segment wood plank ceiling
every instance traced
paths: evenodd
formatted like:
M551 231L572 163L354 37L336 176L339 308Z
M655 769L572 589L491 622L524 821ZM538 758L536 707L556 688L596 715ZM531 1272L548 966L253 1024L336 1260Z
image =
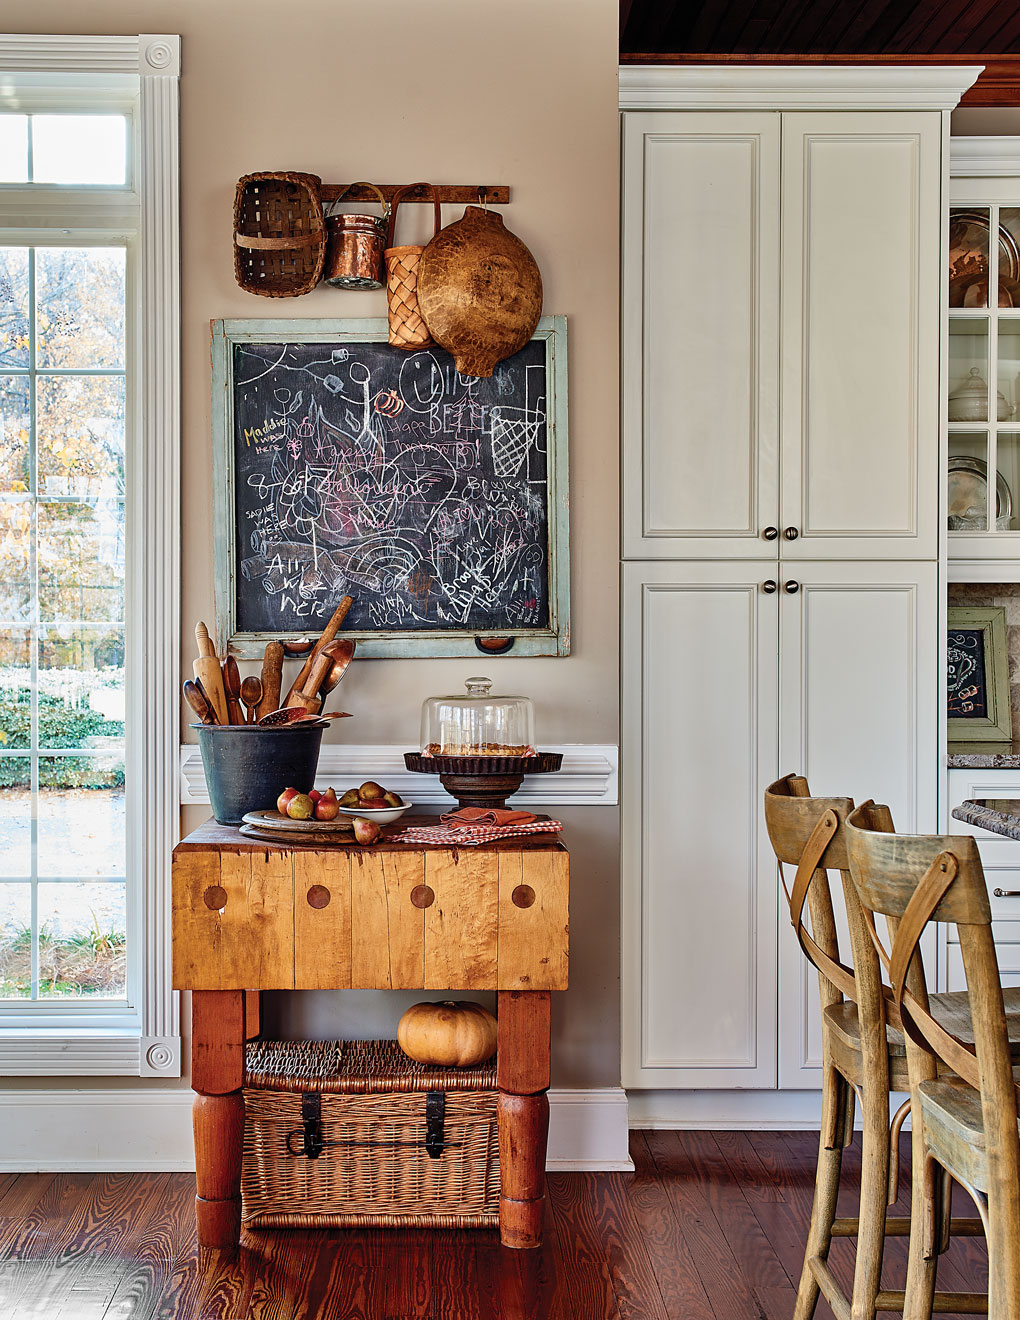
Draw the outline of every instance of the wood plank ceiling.
M802 63L961 63L985 65L985 71L961 104L974 105L1020 106L1020 3L1016 0L620 0L620 63Z
M713 53L717 54L858 55L944 55L980 52L987 54L1020 54L1020 5L1010 0L733 0L621 0L621 52L655 54Z

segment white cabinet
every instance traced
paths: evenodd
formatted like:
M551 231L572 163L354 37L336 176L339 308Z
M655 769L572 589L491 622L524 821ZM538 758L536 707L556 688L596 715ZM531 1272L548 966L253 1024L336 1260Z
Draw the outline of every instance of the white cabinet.
M775 547L761 538L763 528L778 525L778 391L780 116L773 114L649 114L625 116L623 178L624 200L623 297L624 558L775 557Z
M641 1086L772 1087L776 1076L775 1035L776 936L775 865L760 808L765 787L777 776L779 595L763 593L764 571L752 563L629 563L624 567L623 780L622 842L625 880L624 947L624 1084Z
M937 650L918 641L936 636L937 572L936 564L801 562L768 593L766 569L756 563L627 562L623 572L623 649L624 1085L652 1087L804 1087L818 1084L817 986L789 929L762 814L762 793L769 782L793 768L806 772L814 791L886 801L903 830L934 828L937 752L934 720Z
M815 792L884 800L902 830L935 830L938 802L940 400L943 169L949 110L977 71L691 69L621 75L623 123L623 534L622 770L623 1082L631 1088L815 1088L819 1083L817 985L793 939L762 819L762 789L782 772L803 771Z
M941 116L931 113L655 113L625 115L623 303L624 558L774 558L783 533L785 555L806 558L934 558L937 551L939 402L933 384L939 372Z

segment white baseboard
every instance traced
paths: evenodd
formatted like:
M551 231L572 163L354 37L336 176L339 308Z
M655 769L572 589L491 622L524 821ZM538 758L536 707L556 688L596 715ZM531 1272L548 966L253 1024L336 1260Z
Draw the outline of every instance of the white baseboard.
M37 1090L0 1093L0 1172L113 1172L194 1171L191 1121L191 1090ZM627 1100L623 1089L550 1090L550 1125L547 1167L554 1171L632 1169L628 1151Z
M722 1130L819 1130L821 1097L819 1091L721 1090L629 1090L627 1094L630 1127L635 1129ZM889 1099L892 1112L905 1097L893 1094ZM856 1116L859 1127L860 1112Z
M614 805L618 802L617 783L618 746L614 745L575 744L571 745L548 745L545 750L563 753L562 769L554 774L527 776L513 800L517 807L532 803L548 805ZM449 807L453 801L442 787L437 776L410 772L404 767L405 746L337 744L324 744L319 755L317 782L323 789L330 784L357 783L367 778L377 779L405 799L416 804ZM209 799L199 747L194 744L183 744L180 749L180 800L182 804L209 804Z

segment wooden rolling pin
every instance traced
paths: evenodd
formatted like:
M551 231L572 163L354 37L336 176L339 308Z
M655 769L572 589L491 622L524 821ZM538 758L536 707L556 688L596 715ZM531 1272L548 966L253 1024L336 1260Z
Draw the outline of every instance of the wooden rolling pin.
M332 641L353 603L352 596L344 596L340 602L303 665L287 694L286 700L281 705L288 706L292 704L291 700L299 691L304 692L312 690L308 682L313 667L323 647Z
M242 724L246 722L244 718L240 702L240 694L241 680L236 659L232 656L227 656L224 660L222 666L223 681L226 697L229 719L231 724Z
M194 679L200 680L205 694L213 709L218 723L225 724L230 723L221 668L206 626L204 622L199 622L194 630L199 654L193 665Z
M265 715L280 708L281 703L280 698L282 683L282 669L284 657L284 648L281 642L271 642L266 645L261 675L263 694L256 711L256 721Z

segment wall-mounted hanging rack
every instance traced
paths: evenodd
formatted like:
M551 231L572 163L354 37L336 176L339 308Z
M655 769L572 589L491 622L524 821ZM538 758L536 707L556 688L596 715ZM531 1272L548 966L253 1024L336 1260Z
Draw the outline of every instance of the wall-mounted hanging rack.
M440 202L455 204L509 204L510 190L508 185L483 185L435 185ZM370 202L379 200L367 186L359 185L351 188L344 200ZM322 184L320 194L323 202L333 202L344 193L346 185L338 184ZM402 202L432 202L431 193L417 187L404 195ZM388 202L402 185L379 184L378 187Z

